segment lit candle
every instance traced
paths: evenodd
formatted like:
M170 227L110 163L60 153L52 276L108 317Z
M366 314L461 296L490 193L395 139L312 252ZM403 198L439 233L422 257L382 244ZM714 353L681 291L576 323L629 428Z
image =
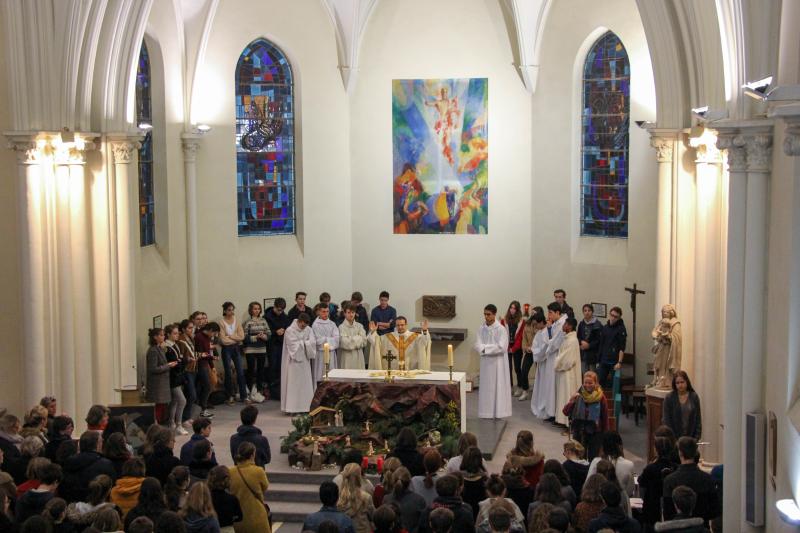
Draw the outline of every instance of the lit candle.
M324 363L326 365L330 363L330 347L328 343L324 343L323 345Z
M454 362L453 345L449 343L448 348L448 364L449 368L454 366Z

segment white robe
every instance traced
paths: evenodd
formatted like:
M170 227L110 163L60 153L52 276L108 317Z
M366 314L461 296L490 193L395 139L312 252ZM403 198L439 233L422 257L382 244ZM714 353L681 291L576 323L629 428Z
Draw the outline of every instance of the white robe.
M561 424L568 425L570 420L562 413L563 406L567 404L570 398L582 385L580 349L577 333L573 331L565 335L564 340L560 347L555 363L556 381L556 422Z
M512 396L509 366L507 362L507 354L509 334L507 328L496 321L490 326L483 323L478 332L474 347L480 356L480 372L479 405L478 414L479 418L504 418L512 415Z
M308 412L314 393L314 384L309 361L316 357L316 342L314 333L310 325L300 330L296 318L285 331L283 344L281 374L281 411L288 413L295 413Z
M339 348L337 353L339 361L339 368L364 370L364 358L363 349L367 344L367 336L362 324L354 320L351 325L346 319L339 327Z
M555 358L547 358L548 334L545 327L536 333L533 340L532 349L533 362L537 363L536 373L531 400L531 408L532 412L537 418L546 419L554 416L555 408L555 383L554 364Z
M369 361L369 370L384 370L383 356L391 349L395 357L399 357L401 347L405 345L405 356L406 370L430 370L430 334L416 333L407 330L402 334L391 332L379 337L376 332L371 332L368 337L371 347ZM392 362L392 369L397 369L399 364L398 358Z
M337 363L337 350L339 346L340 338L339 330L335 323L329 319L325 320L318 318L312 323L312 329L316 340L317 356L312 362L312 372L314 380L314 386L316 389L316 384L323 379L324 373L324 344L329 343L330 358L329 367L331 369L338 368Z

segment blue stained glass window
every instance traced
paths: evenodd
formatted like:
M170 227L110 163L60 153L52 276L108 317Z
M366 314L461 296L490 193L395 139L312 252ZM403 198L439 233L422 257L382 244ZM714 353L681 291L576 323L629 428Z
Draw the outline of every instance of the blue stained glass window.
M235 74L236 92L236 127L238 236L295 234L295 153L293 79L291 65L281 50L261 37L249 44L240 55Z
M155 243L155 232L154 209L155 199L153 177L153 160L152 129L148 129L138 153L139 210L140 232L140 246L147 246ZM136 117L137 125L148 124L152 125L151 76L150 59L146 44L142 41L138 64L136 80Z
M629 133L630 91L630 66L626 50L618 37L610 31L599 38L588 53L583 70L583 84L581 174L581 236L628 238Z

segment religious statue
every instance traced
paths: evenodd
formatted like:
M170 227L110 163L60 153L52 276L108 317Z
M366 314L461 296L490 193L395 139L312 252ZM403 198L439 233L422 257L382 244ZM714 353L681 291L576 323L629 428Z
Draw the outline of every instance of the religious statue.
M654 328L651 335L654 341L652 349L654 356L654 378L649 386L665 390L671 389L673 373L681 368L682 350L682 341L681 326L675 307L670 304L662 306L661 319Z

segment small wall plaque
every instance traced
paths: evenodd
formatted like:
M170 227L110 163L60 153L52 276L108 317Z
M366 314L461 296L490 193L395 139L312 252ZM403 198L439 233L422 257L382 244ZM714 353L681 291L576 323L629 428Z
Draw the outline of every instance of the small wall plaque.
M153 328L162 328L163 326L163 320L162 315L158 315L153 317Z
M422 300L422 306L423 316L427 318L452 318L456 316L455 296L427 295L423 295Z

